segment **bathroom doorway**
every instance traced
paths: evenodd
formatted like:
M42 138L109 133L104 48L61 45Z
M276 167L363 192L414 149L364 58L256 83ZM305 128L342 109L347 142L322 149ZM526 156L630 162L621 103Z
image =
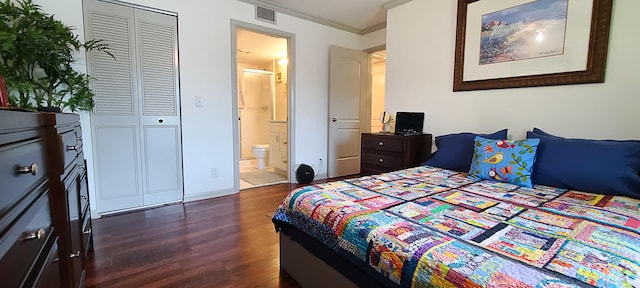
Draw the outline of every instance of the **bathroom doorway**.
M248 27L239 26L235 30L236 41L235 56L237 69L236 90L238 139L237 143L238 157L238 189L242 190L256 187L288 182L289 172L289 127L288 122L289 108L289 69L288 38Z
M258 145L268 144L268 123L272 120L273 102L273 98L275 94L274 83L274 72L248 68L247 62L238 64L241 69L238 74L239 88L239 94L238 115L240 134L240 160L247 160L255 159L251 148Z
M388 123L386 128L380 118L382 113L385 111L385 90L386 68L386 49L375 51L369 54L371 74L371 87L370 85L371 93L371 102L370 132L375 133L383 131L389 132L390 126Z

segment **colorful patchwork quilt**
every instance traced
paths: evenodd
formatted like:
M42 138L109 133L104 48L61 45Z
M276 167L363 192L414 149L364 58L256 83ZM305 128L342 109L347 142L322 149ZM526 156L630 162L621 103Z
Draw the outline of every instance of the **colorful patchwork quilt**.
M303 187L291 192L283 201L274 216L274 223L284 223L298 228L339 253L348 253L401 287L640 287L640 200L617 196L608 196L541 186L526 188L515 185L468 178L466 174L427 166L419 167L376 175Z

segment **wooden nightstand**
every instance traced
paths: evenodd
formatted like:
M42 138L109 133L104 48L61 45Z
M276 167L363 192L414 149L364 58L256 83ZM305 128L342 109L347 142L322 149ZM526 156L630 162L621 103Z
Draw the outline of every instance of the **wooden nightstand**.
M387 133L363 133L361 137L361 175L368 175L381 173L413 167L425 162L431 156L432 134L425 134L406 136Z

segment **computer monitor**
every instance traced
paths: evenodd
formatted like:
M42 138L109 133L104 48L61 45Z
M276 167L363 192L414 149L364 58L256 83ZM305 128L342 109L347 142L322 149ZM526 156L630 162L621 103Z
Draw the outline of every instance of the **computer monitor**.
M423 127L424 121L424 113L420 112L396 112L395 134L411 135L418 134L422 134Z

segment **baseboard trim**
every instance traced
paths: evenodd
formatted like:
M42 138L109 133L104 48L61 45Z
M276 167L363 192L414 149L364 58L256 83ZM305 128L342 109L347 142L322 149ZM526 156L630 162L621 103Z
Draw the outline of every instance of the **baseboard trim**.
M315 178L315 180L323 179L327 179L328 178L327 173L321 173L323 174L318 174Z
M236 194L239 192L233 188L228 188L230 189L224 189L220 190L210 191L194 194L189 195L185 195L184 198L183 202L185 203L214 198Z
M182 201L173 201L169 202L155 204L131 208L118 210L103 212L99 213L99 218L103 217L104 216L112 216L127 213L141 211L155 208L169 205L180 204L184 202ZM93 216L93 212L92 210L92 214Z
M219 197L226 196L238 193L234 188L211 191L189 195L185 195L183 201L177 201L146 206L120 210L104 212L101 213L96 210L91 209L91 219L98 219L104 216L111 216L119 214L133 212L141 210L145 210L162 206L175 204L180 203L184 203L197 201L215 198Z

